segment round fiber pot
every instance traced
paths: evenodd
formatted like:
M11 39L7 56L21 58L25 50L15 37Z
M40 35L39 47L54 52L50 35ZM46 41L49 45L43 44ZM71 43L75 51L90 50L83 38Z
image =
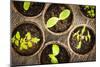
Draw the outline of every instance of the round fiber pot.
M43 30L40 28L38 24L34 23L35 22L29 23L32 21L25 21L24 23L17 26L13 31L11 37L11 41L12 47L15 51L16 52L20 55L25 56L35 55L40 51L43 46L45 39Z
M41 52L39 56L41 56L38 58L40 58L39 62L40 60L40 64L56 64L65 63L69 63L70 61L70 55L66 48L66 46L62 43L58 41L51 41L47 43L46 42L45 46ZM53 46L56 45L56 47L58 46L59 47L59 51L58 55L56 51L55 53L56 53L55 57L58 61L58 63L53 63L52 60L49 55L54 53L52 52L53 48ZM58 49L56 48L54 50L56 49L57 51Z

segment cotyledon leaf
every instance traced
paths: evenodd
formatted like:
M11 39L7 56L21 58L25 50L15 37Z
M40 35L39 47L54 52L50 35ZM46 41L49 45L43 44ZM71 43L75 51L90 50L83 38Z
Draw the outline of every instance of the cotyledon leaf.
M32 47L32 42L28 41L28 47Z
M14 43L15 41L15 35L11 38L11 42Z
M58 61L56 57L52 54L49 54L50 60L51 58L51 63L56 64L58 63Z
M20 40L20 32L18 30L16 34L16 39Z
M59 18L55 17L51 17L47 22L47 25L45 25L49 28L54 27L52 26L56 25L57 21L58 23Z
M87 37L89 38L89 42L91 40L91 36L88 30L88 34Z
M64 20L70 16L70 10L68 9L63 10L60 14L59 17L60 20Z
M37 44L40 40L39 38L35 37L33 38L32 38L31 42L32 40L32 42Z
M52 51L54 56L58 55L60 51L59 46L55 44L53 44L52 47Z
M28 41L29 40L31 39L31 33L29 32L28 31L26 35L25 35Z
M86 29L86 25L84 25L81 32L81 35L83 35Z
M15 40L15 45L18 46L19 46L19 40Z
M28 10L30 6L30 2L29 1L25 1L23 6L24 10L28 11L26 10Z
M82 44L82 41L79 41L78 45L75 47L78 49L80 49Z

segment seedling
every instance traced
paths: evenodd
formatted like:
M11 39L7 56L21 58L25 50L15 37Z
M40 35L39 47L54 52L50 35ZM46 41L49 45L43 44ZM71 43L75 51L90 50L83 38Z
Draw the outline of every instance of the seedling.
M96 13L95 15L95 6L89 6L87 5L83 7L87 14L87 16L90 16L91 18L95 17Z
M60 51L59 46L55 44L53 44L52 47L52 54L50 54L48 55L51 60L51 63L56 64L58 63L58 59L56 57L59 53Z
M77 32L73 34L73 38L75 38L78 42L78 44L76 46L77 49L80 49L82 45L83 40L87 41L85 42L90 42L91 40L91 36L88 30L86 30L86 25L84 25L82 29L83 30L78 30ZM85 33L86 31L87 35L83 33Z
M48 19L46 27L47 26L49 28L50 28L56 25L59 20L63 20L67 19L70 15L70 13L71 13L69 9L67 9L63 10L59 15L59 19L58 17L52 17Z
M25 11L29 10L30 6L31 3L29 1L25 1L23 5L23 7Z
M17 33L12 37L11 41L15 46L19 47L20 50L26 49L27 50L29 48L33 47L33 43L36 44L40 41L40 39L36 37L32 37L31 33L29 32L26 33L24 38L20 36L20 32L18 30Z

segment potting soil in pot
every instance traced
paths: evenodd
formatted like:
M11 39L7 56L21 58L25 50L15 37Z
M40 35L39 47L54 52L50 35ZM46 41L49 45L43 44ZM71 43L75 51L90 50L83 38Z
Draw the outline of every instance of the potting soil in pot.
M47 64L53 64L70 63L81 62L96 61L96 6L94 5L81 5L69 4L51 3L46 3L30 1L11 1L11 39L11 65L15 67L16 66L34 65ZM52 43L49 43L50 42Z

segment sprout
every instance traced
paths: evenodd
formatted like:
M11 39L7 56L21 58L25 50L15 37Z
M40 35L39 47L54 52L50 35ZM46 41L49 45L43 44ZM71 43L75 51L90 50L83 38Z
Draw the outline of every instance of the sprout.
M60 50L58 45L54 44L52 46L52 54L50 54L48 55L51 60L51 63L56 64L58 63L58 61L56 57L54 56L57 56L59 54Z
M17 31L16 35L16 39L20 40L20 32Z
M52 49L52 53L53 51L54 56L58 55L60 50L58 45L54 44L53 43Z
M15 41L15 36L13 36L11 40L12 43L16 42Z
M88 37L86 36L85 35L85 40L88 41Z
M54 17L50 18L47 22L47 27L50 28L54 26L55 24L56 26L56 22L57 23L59 19L57 17Z
M82 44L82 41L79 41L78 45L75 47L78 49L80 49Z
M28 1L25 1L23 7L25 11L29 10L30 4L32 4Z
M66 9L62 11L59 16L60 20L64 20L70 16L70 10Z
M28 47L32 47L32 42L28 41Z
M89 42L91 40L91 36L88 30L88 34L87 37L89 38Z
M83 30L78 30L77 32L72 35L74 39L75 38L78 42L78 43L76 47L78 49L80 49L83 41L84 40L87 42L91 40L91 36L89 32L89 31L86 30L86 26L84 25L82 29ZM87 32L87 35L83 33ZM80 32L82 33L79 33Z
M32 33L28 32L27 33L25 36L27 39L28 40L32 39L31 38L31 34Z
M48 19L46 27L47 26L49 28L50 28L56 25L59 20L63 20L67 19L70 15L70 10L68 9L63 10L60 14L58 19L58 17L52 17Z
M36 37L32 37L30 32L28 32L26 33L24 38L23 39L20 35L20 32L18 30L17 33L12 37L11 42L18 47L18 45L20 50L26 49L27 51L27 49L32 47L34 42L35 43L37 44L40 40L40 39Z
M84 25L81 32L81 35L83 35L86 29L86 25Z
M58 63L58 61L56 57L52 54L49 54L49 56L51 59L51 63L56 64Z
M19 41L17 40L15 40L15 45L18 46L19 46Z
M40 40L39 38L35 37L33 38L32 38L31 42L32 40L32 42L37 44Z
M91 6L85 5L87 6L83 6L84 9L87 14L87 16L90 16L91 18L95 17L96 13L95 15L95 6Z

